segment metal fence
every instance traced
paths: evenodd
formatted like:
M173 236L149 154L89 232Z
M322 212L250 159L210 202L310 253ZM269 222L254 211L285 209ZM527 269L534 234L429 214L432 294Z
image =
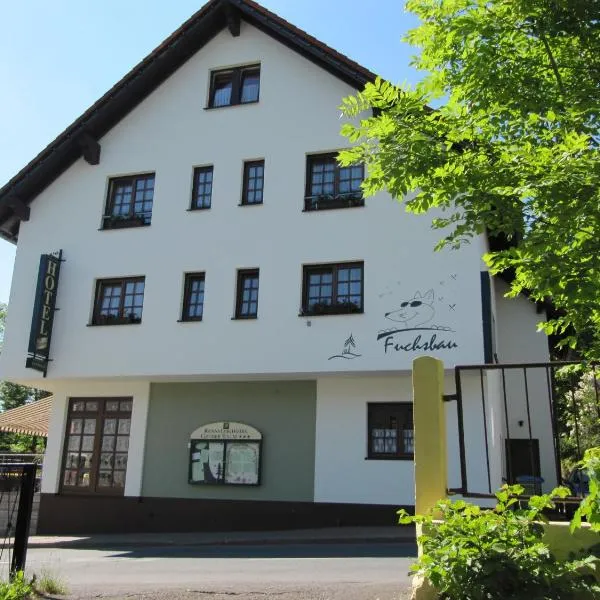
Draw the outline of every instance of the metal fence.
M23 570L25 566L35 487L37 465L33 463L5 463L0 465L0 515L5 517L4 525L0 531L0 562L4 562L5 552L8 556L7 561L10 565L10 574Z
M524 487L526 495L548 492L557 485L569 485L573 497L566 501L577 502L586 492L587 481L584 474L575 465L589 446L600 445L600 388L595 365L577 370L577 363L558 363L541 363L456 366L455 371L456 393L444 397L451 403L456 402L456 411L449 421L455 421L458 432L458 446L459 464L455 477L460 483L450 487L449 491L472 497L492 497L494 491L504 483L518 483Z

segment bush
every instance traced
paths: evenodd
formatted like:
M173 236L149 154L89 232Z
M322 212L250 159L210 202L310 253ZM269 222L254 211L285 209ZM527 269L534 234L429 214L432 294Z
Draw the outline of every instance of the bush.
M571 523L571 532L580 526L583 517L585 518L595 532L600 532L600 447L587 449L579 466L588 475L589 481L589 494L584 498L574 516Z
M23 572L19 572L8 582L0 582L0 600L25 600L32 597L33 589L31 583L25 579Z
M464 501L445 500L438 503L436 514L440 514L441 522L435 522L432 514L411 516L403 510L398 511L400 524L415 523L422 525L423 533L419 539L423 551L412 571L430 581L444 600L503 600L507 598L534 600L559 600L575 598L577 594L589 593L591 598L600 591L590 572L595 568L595 558L591 556L578 560L561 562L555 559L542 539L544 518L542 510L555 507L550 496L535 496L530 499L527 508L520 508L517 496L523 492L522 486L504 486L496 495L498 502L495 509L484 509ZM559 488L552 493L564 497L569 493L565 488Z

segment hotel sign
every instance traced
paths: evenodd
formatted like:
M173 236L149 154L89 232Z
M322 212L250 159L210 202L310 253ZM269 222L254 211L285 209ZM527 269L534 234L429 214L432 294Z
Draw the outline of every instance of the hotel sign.
M45 377L49 360L50 343L55 310L56 298L62 254L62 250L57 253L51 254L43 254L40 259L38 277L28 350L28 356L26 362L26 367L41 371Z

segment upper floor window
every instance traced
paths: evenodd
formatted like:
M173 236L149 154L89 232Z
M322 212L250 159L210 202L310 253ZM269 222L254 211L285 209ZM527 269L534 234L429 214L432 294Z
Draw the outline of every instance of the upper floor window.
M199 209L207 209L211 207L212 188L213 180L213 166L195 167L193 178L192 202L191 207L192 210Z
M155 174L144 174L124 177L114 178L109 181L109 188L105 214L103 218L103 229L110 229L151 225L152 209L155 179Z
M262 204L263 200L264 176L264 161L250 161L244 163L244 172L242 200L241 205L256 204Z
M250 270L238 270L236 310L235 318L240 319L251 319L257 317L258 292L259 286L259 269L252 269Z
M414 454L413 412L411 403L368 403L368 458L398 459L403 458L412 459Z
M363 262L359 263L348 263L313 265L304 265L303 290L303 298L302 315L321 315L355 313L363 313Z
M364 200L361 185L364 178L364 165L355 165L347 167L340 167L336 159L336 154L324 154L307 156L307 170L305 204L305 211L319 210L357 206L364 206Z
M259 98L260 82L260 65L253 65L230 69L215 71L211 72L211 84L209 100L209 107L212 108L257 102Z
M185 277L184 298L182 316L181 321L187 321L202 320L203 312L205 277L205 273L187 273Z
M134 277L130 278L101 279L97 281L92 325L115 325L141 322L143 305L145 282L145 277Z

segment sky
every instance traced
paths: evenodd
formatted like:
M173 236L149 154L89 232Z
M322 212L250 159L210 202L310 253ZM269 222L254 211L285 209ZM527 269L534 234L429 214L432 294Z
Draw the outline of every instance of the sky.
M202 0L104 0L98 3L87 0L27 0L19 2L0 2L0 188L103 94L204 4ZM418 24L415 16L404 13L402 0L259 0L262 5L383 77L396 83L417 81L421 76L408 65L415 50L401 41L403 34ZM8 302L16 247L0 238L0 302Z

